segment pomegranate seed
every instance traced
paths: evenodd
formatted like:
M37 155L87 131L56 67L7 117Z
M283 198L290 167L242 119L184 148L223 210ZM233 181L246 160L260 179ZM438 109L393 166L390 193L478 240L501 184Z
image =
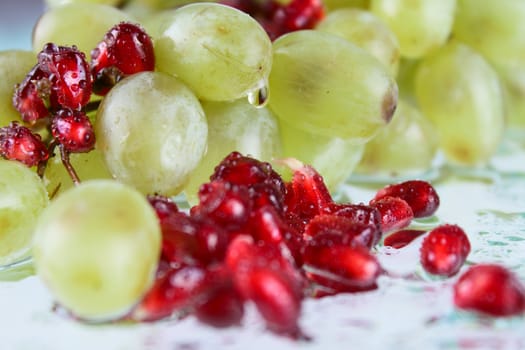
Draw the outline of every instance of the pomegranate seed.
M344 217L349 219L353 222L357 223L371 226L376 228L375 232L376 234L372 243L372 246L375 246L380 240L382 235L381 226L381 214L378 209L368 205L362 204L333 204L330 209L330 212L334 215Z
M135 320L140 321L153 321L169 317L176 313L178 316L182 316L195 306L199 299L204 298L204 294L209 284L210 274L204 267L183 265L176 268L171 268L158 276L153 286L147 293L143 299L139 304L132 312L130 317Z
M92 78L89 66L85 58L85 55L74 47L57 46L51 43L45 45L43 49L38 55L39 66L48 76L51 83L51 88L56 95L58 104L64 108L68 108L74 110L79 110L89 102L92 90Z
M97 94L104 95L122 78L129 75L144 71L153 71L155 66L155 59L153 45L151 38L147 35L143 28L136 24L123 22L116 25L107 32L104 38L91 53L92 63L92 73L95 78L94 89Z
M470 243L468 238L464 231L459 226L455 225L446 224L437 227L430 231L423 241L420 251L420 261L424 269L431 274L449 277L457 273L462 266L470 252Z
M178 206L176 204L173 200L163 195L156 194L154 195L148 195L147 198L148 201L154 209L162 225L163 220L170 216L171 216L179 212Z
M383 233L389 232L394 230L403 228L408 226L414 217L413 212L411 208L406 201L398 197L393 197L387 196L376 200L371 203L371 207L377 208L381 216L381 228Z
M386 196L398 197L406 201L412 209L415 218L418 218L430 216L434 214L438 208L440 202L439 197L432 185L425 181L417 180L412 180L387 186L377 192L374 198L371 202L372 203Z
M217 288L209 297L205 302L197 307L194 314L203 323L219 328L240 325L244 312L244 301L234 288L229 285L227 285L221 288Z
M404 230L397 231L387 236L383 241L383 245L394 248L399 249L404 247L420 236L427 232L424 230L406 229Z
M294 159L287 159L282 161L294 171L291 182L287 184L285 201L287 216L292 218L296 217L296 220L302 223L299 231L304 232L304 225L315 216L329 212L330 208L333 204L333 201L321 175L311 166L305 165Z
M313 245L318 245L321 240L326 240L326 243L320 245L326 245L334 243L351 246L359 245L371 249L378 236L378 227L353 221L346 217L327 214L320 215L312 219L307 225L305 229L305 236L309 237L314 241Z
M369 252L367 248L360 246L351 246L330 240L316 239L307 242L303 256L304 262L303 267L306 273L307 278L316 283L335 290L339 292L349 292L367 290L376 288L376 280L382 270L376 258Z
M73 153L82 153L91 151L95 145L95 135L92 124L86 114L81 111L75 111L68 109L62 109L56 113L56 114L52 120L51 129L53 137L64 147L66 151Z
M211 219L221 226L228 229L237 229L243 226L247 223L251 209L251 202L249 192L247 188L243 186L237 186L228 182L216 180L202 185L198 194L200 200L199 204L191 209L192 216L203 216Z
M20 114L23 121L30 125L34 125L39 120L48 117L50 113L47 107L54 100L56 100L56 96L52 97L53 91L51 88L51 83L48 78L48 74L43 71L37 63L32 69L21 84L17 86L13 98L13 105Z
M492 264L480 264L471 267L464 273L460 277L454 286L454 303L459 308L478 312L494 316L508 316L519 315L525 312L525 288L515 275L503 266Z
M48 150L46 146L42 141L40 135L31 133L31 130L26 127L20 125L16 122L12 122L8 126L0 128L0 155L9 160L15 160L24 164L29 167L35 166L49 158Z

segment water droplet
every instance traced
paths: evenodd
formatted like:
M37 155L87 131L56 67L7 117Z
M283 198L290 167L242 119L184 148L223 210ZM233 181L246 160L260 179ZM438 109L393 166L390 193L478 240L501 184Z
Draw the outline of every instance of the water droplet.
M265 106L267 104L269 91L266 83L263 83L257 88L249 92L247 96L248 97L248 101L249 103L257 108L261 108Z

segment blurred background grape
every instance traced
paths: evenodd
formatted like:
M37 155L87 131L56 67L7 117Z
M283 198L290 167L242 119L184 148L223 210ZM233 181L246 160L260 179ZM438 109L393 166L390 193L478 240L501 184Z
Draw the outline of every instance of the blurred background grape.
M3 0L0 4L0 50L13 49L31 49L31 37L32 27L44 9L44 4L42 0Z

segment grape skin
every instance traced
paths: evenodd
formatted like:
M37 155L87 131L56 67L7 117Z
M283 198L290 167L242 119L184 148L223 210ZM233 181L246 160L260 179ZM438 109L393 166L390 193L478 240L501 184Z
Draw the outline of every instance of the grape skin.
M0 221L2 224L2 228L0 232L0 265L4 265L9 264L28 256L30 252L33 233L37 219L42 211L49 203L47 192L42 182L35 172L18 162L0 159Z
M281 148L278 123L275 116L266 108L257 108L248 103L245 98L231 102L203 102L202 105L208 121L208 146L207 153L192 174L190 179L185 188L185 194L190 203L196 203L198 189L202 183L209 181L209 177L213 172L215 166L232 151L236 151L263 161L270 161L280 155Z
M397 103L397 85L384 66L370 54L346 40L335 35L314 30L304 30L290 33L280 37L274 43L274 58L269 82L270 94L269 105L273 112L282 120L312 134L345 139L351 139L356 143L365 143L389 121Z
M57 301L78 318L91 321L105 321L123 316L130 308L136 304L152 284L160 253L161 234L158 220L154 211L144 196L132 188L111 180L94 180L84 182L64 193L50 204L39 218L35 232L33 251L34 262L37 273L52 292Z
M116 24L122 21L131 21L132 19L128 14L112 6L92 3L70 3L49 9L40 17L33 30L33 40L32 44L34 53L41 51L44 45L50 42L63 46L70 46L74 45L88 56L90 53L104 37L105 33Z
M206 150L208 129L206 119L200 103L191 90L176 78L161 72L142 72L129 77L119 82L103 100L97 112L96 123L97 147L104 155L106 164L113 177L120 181L133 186L145 194L156 193L167 195L175 195L179 193L202 158Z
M502 90L498 76L494 70L481 55L467 46L456 41L452 41L433 55L426 58L419 64L415 78L415 91L417 100L424 115L429 118L437 130L440 141L440 146L448 160L454 163L465 165L484 165L496 151L503 135L505 121Z
M32 51L18 50L8 50L0 52L0 127L6 126L12 121L21 121L20 113L14 108L12 102L15 89L15 85L21 83L24 79L26 75L37 62L36 56Z
M215 101L226 101L240 98L265 85L271 67L272 53L272 44L264 29L252 17L232 7L211 3L196 3L181 7L174 11L170 20L165 22L160 35L155 41L155 49L157 69L176 76L188 85L200 99Z

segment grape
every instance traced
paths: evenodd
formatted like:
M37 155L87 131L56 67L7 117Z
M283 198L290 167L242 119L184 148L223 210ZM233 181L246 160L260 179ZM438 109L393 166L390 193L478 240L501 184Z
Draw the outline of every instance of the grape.
M397 100L397 85L384 66L367 52L346 40L334 35L314 30L305 30L290 33L280 37L274 43L274 59L269 81L270 93L269 105L278 117L284 121L312 134L351 139L358 143L364 143L389 121L394 111Z
M0 80L0 127L8 125L12 120L22 121L19 113L13 106L12 101L15 89L15 85L21 83L24 79L26 75L37 62L36 56L32 51L16 50L0 51L0 76L2 77Z
M512 67L493 65L493 66L498 73L503 87L507 119L508 126L525 128L525 69L522 67Z
M415 91L418 102L424 115L428 117L436 127L440 140L440 146L449 160L455 163L466 165L480 165L486 162L495 152L501 140L504 127L504 113L502 92L497 74L482 56L467 46L453 40L433 55L423 60L420 64L416 73L415 82Z
M492 63L517 67L522 66L525 58L525 2L521 0L462 0L458 2L456 17L453 30L454 37L477 50Z
M423 116L417 108L400 99L398 106L391 122L366 144L364 154L358 166L357 172L373 175L382 174L391 176L395 175L416 173L431 168L438 146L438 141L435 129L428 119Z
M208 139L208 148L207 153L193 173L190 180L185 189L187 199L191 202L195 202L197 192L201 184L208 181L216 165L229 154L233 151L237 151L263 161L269 161L280 155L280 145L279 130L276 118L267 108L256 108L243 99L232 102L203 102L202 106L207 117L209 130Z
M91 3L71 3L49 9L40 17L33 30L33 51L39 52L46 43L52 42L58 45L67 46L75 45L81 51L88 55L104 37L105 33L114 25L122 21L130 21L131 19L127 14L113 7L106 5Z
M36 271L59 303L79 318L96 321L103 321L124 315L130 308L136 304L152 284L160 253L160 228L155 212L144 196L132 188L111 180L91 180L83 183L67 191L50 203L38 221L34 237L33 254Z
M410 58L415 58L422 57L445 43L452 29L456 4L456 0L371 0L370 8L372 12L385 21L396 35L399 41L401 55Z
M175 75L188 85L200 99L218 101L231 100L243 97L264 87L271 67L272 52L270 39L262 27L252 17L232 7L211 3L196 3L181 7L174 11L170 21L166 22L159 37L155 39L155 49L158 70Z
M30 252L33 232L37 219L42 211L48 204L48 195L42 182L35 172L18 162L0 159L0 221L2 224L2 228L0 232L0 265L4 265L9 264L28 256Z
M326 8L330 11L332 11L341 8L358 8L367 9L369 6L370 0L324 0L323 2Z
M192 92L176 78L164 73L156 72L142 72L124 79L113 88L102 102L97 114L96 121L97 148L103 152L107 166L114 178L135 187L146 194L157 192L166 195L174 195L180 192L204 154L207 142L207 122L200 103Z
M110 179L111 175L105 164L102 153L97 148L87 153L74 153L70 154L70 162L79 177L83 181L93 179ZM45 171L44 177L47 190L50 195L55 196L63 192L73 186L73 182L65 168L60 157L56 156L49 159Z
M324 181L330 190L336 190L351 174L361 158L364 148L364 144L356 144L351 140L345 140L340 138L315 135L301 130L285 122L280 122L280 127L282 139L283 156L295 158L306 164L313 166L323 177Z
M45 0L46 5L51 8L53 7L57 7L68 3L84 3L103 4L113 6L115 6L122 2L122 0Z
M338 35L352 42L356 45L364 49L371 54L387 67L392 76L396 76L400 60L399 45L396 37L390 29L377 17L368 11L357 9L351 9L347 8L334 11L328 14L319 24L316 29Z

